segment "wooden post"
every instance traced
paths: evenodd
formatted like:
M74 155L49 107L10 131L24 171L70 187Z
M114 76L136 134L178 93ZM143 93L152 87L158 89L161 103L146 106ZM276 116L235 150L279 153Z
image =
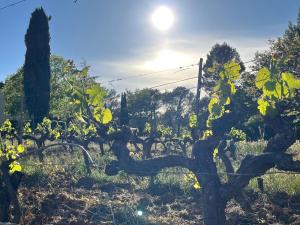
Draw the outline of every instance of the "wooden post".
M199 123L200 119L199 117L200 107L200 98L201 90L202 82L201 84L203 65L203 58L200 58L199 65L198 77L197 90L196 99L195 108L195 112L197 116L197 127L199 127Z
M259 190L262 192L264 192L264 182L263 178L259 177L258 179L257 177L257 182Z

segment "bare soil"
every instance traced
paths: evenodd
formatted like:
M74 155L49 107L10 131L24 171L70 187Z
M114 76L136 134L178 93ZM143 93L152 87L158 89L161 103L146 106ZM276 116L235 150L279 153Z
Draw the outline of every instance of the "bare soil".
M202 224L201 203L201 193L196 192L192 195L188 196L181 193L172 192L164 189L159 190L139 189L132 187L129 183L119 184L107 183L99 184L88 178L82 178L78 180L69 179L65 174L62 173L55 176L56 181L54 186L47 182L36 184L30 182L31 177L25 176L21 187L19 191L19 196L23 211L22 224L31 225L53 224L60 225L97 225L101 224L124 225L143 225L147 224L152 225L191 225ZM271 196L266 194L260 193L248 192L247 195L251 208L244 211L234 200L228 203L226 212L229 225L253 225L257 224L296 225L300 225L300 195L290 196L284 193L278 193ZM144 214L138 215L138 210Z

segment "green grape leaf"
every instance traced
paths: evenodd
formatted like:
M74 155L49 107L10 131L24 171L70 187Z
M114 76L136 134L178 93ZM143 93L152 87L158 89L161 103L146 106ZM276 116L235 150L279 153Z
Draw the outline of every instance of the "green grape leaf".
M213 135L213 131L211 130L205 130L203 133L202 139L204 140L208 138L208 137Z
M266 82L267 82L271 79L271 75L269 69L265 67L261 69L260 69L257 74L256 79L256 83L255 81L256 86L258 89L262 89L264 86Z
M228 82L229 86L230 84L231 95L234 95L236 93L236 89L234 83L233 83L229 81Z
M216 69L215 67L211 67L207 69L207 72L212 73L214 73Z
M211 115L210 114L206 122L206 125L209 129L212 125L212 120L213 120Z
M18 162L14 161L9 165L9 173L12 174L15 172L19 172L22 171L22 167L21 166Z
M24 146L20 144L17 146L17 152L19 153L23 153L25 150Z
M213 119L215 119L220 118L223 114L225 110L224 106L220 104L219 100L217 99L219 98L213 97L210 101L208 107L209 112L211 113Z
M196 114L192 114L191 116L190 114L189 121L189 127L192 128L196 128L197 126L197 115Z
M263 87L263 91L264 95L268 96L270 97L275 95L276 93L276 86L277 82L272 80L271 81L267 81L264 85Z
M151 127L150 123L146 122L144 128L144 132L147 133L151 133Z
M83 123L87 123L83 117L81 113L75 113L75 118Z
M218 148L215 148L213 152L213 157L214 159L218 156L219 152Z
M267 99L261 98L257 100L258 104L258 107L257 107L261 114L264 116L268 115L268 116L272 117L276 115L277 113L277 111L275 107L275 102L268 100L270 101L265 100Z
M237 129L234 127L232 127L228 135L230 137L238 140L245 141L246 141L247 137L246 133L243 130Z
M103 88L96 84L95 84L86 90L86 92L89 96L89 103L93 105L94 106L99 106L104 107L104 103L105 91Z
M103 117L102 118L102 124L108 124L112 119L112 115L111 110L107 108L108 109L104 109L102 113Z
M199 183L200 182L195 182L193 186L195 189L200 189L201 187Z
M285 83L281 83L277 82L276 84L276 88L275 93L276 91L275 97L278 99L283 99L285 97L291 97L292 92Z
M80 72L80 75L83 77L87 77L88 75L89 70L89 66L84 67Z
M286 82L289 88L294 89L300 89L300 80L295 78L293 74L291 73L286 72L281 74L282 80Z
M212 97L209 103L208 108L208 109L211 114L212 110L213 105L218 103L218 98L214 97Z
M267 101L263 99L258 99L258 109L263 116L265 116L267 113L267 107L269 107L269 105Z
M241 68L239 64L237 62L233 61L232 61L228 63L227 62L224 66L224 70L226 71L224 71L227 76L226 76L230 81L234 81L240 78L240 72Z

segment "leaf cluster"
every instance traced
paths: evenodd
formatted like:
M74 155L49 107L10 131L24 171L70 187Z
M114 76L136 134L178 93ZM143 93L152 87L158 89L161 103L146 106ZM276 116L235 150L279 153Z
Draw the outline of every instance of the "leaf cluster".
M19 154L24 152L25 150L25 146L21 144L16 145L11 142L11 138L13 137L16 132L11 123L8 119L1 125L0 130L0 165L1 167L3 163L8 161L9 163L8 167L10 175L11 174L17 171L21 172L22 168L19 162L15 160Z
M257 100L259 112L264 116L268 115L269 116L274 116L279 113L276 108L276 104L284 100L289 99L295 97L296 90L300 89L300 80L295 78L294 74L287 72L281 72L278 67L274 62L271 66L271 70L265 67L259 70L257 74L255 84L258 89L262 91L262 94L258 100Z

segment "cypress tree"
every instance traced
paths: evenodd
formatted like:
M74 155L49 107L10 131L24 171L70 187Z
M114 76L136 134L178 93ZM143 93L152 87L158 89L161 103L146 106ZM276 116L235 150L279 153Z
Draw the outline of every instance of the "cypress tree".
M120 118L120 123L121 127L123 125L128 125L129 123L129 117L128 113L127 104L126 93L125 93L121 95L121 101Z
M42 8L37 8L32 14L27 32L25 36L26 51L24 67L24 76L23 80L25 101L29 115L32 118L35 125L42 121L43 117L48 116L49 110L50 88L50 48L49 41L50 43L49 25L48 23L49 19Z

